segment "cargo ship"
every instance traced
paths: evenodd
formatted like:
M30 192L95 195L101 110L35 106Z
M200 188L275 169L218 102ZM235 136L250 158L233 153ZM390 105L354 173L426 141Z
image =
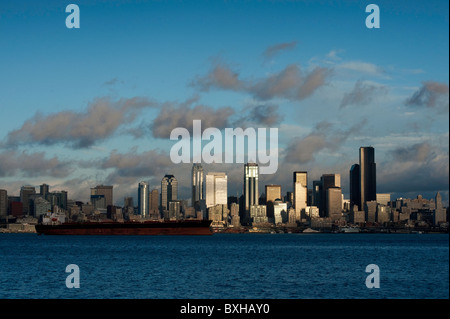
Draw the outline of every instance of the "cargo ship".
M210 227L211 221L207 220L184 220L182 221L157 221L135 222L89 222L75 223L75 222L52 224L39 224L35 225L37 234L54 235L213 235Z

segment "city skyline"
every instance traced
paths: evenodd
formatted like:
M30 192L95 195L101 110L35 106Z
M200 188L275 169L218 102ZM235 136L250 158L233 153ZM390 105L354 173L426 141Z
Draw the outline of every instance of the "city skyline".
M308 181L308 171L294 171L290 182L293 186L287 190L280 185L267 184L259 185L258 164L251 162L244 164L242 191L232 195L228 191L228 176L226 172L205 171L200 163L194 163L191 168L191 188L194 195L198 190L196 186L200 184L205 186L200 188L200 192L204 193L205 210L218 204L223 205L229 204L227 200L232 197L243 198L243 211L247 213L252 205L258 206L261 196L272 202L276 199L273 195L267 194L268 190L280 195L279 199L283 202L285 197L291 193L292 199L288 199L298 216L308 206L313 206L320 210L320 216L330 215L328 193L338 191L339 200L347 200L351 208L355 204L358 210L364 210L364 203L372 201L385 203L384 195L389 195L390 200L409 198L404 196L397 197L390 193L381 193L376 190L376 184L369 187L371 195L364 200L361 194L363 189L359 169L364 160L364 156L361 156L359 164L353 164L348 172L348 178L351 186L355 167L359 168L356 176L357 186L348 194L343 194L341 186L341 174L323 173L318 180ZM128 206L127 201L131 198L133 203L133 198L137 200L137 214L149 218L149 208L161 212L168 209L168 203L172 201L186 201L192 207L201 203L192 201L193 197L178 197L179 182L173 174L165 174L161 180L159 186L151 187L147 181L140 181L137 186L135 195L123 198L123 205L117 204L117 199L113 202L113 186L100 184L90 188L90 200L83 202L87 204L92 204L96 208L106 209L107 206ZM20 198L21 202L28 202L22 198L28 194L45 196L63 193L65 197L64 201L67 205L67 200L80 201L80 199L69 197L66 190L50 190L50 186L44 183L36 186L28 185L21 185L19 196L11 194L2 188L9 196ZM375 148L360 146L359 150L360 156L366 152L370 153L368 162L370 167L375 167ZM437 191L432 198L437 194L444 205L449 206L442 198L441 191ZM374 173L368 178L376 181L376 172L374 168L368 170ZM418 193L413 198L426 197ZM201 178L194 177L199 171ZM264 188L265 192L260 194L259 190ZM98 206L96 200L101 200ZM23 208L25 214L28 208ZM38 186L40 192L36 193ZM356 197L356 202L352 199Z
M292 172L308 171L308 188L324 174L340 174L342 192L348 198L350 193L349 170L358 160L358 147L373 146L377 151L377 192L410 198L420 195L431 199L438 191L448 206L449 191L448 182L449 170L448 1L375 2L380 7L381 25L380 29L368 29L365 24L365 2L331 0L318 3L305 1L285 2L168 2L79 1L81 29L66 29L66 5L54 2L37 3L30 1L0 3L2 37L0 41L1 84L0 115L0 187L17 196L22 186L48 184L52 190L67 190L69 197L87 202L90 198L89 189L99 185L113 185L115 204L120 205L124 197L134 197L137 204L137 184L147 180L150 189L158 188L164 174L173 174L178 180L178 198L192 199L191 172L192 164L175 164L170 161L169 151L174 142L169 139L170 131L177 126L192 130L193 120L201 120L203 128L278 128L278 172L259 176L260 192L265 185L280 185L283 193L292 188ZM227 172L229 196L242 192L242 164L201 164L206 172Z

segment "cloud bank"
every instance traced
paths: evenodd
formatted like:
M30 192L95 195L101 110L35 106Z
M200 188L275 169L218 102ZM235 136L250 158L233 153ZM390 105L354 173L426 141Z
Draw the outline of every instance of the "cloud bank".
M63 111L48 115L37 113L30 119L25 121L21 128L12 131L7 135L5 145L7 147L13 147L30 144L46 145L65 144L76 149L89 147L113 135L121 125L132 123L143 108L154 107L155 103L146 98L138 97L133 98L123 98L117 101L112 101L108 98L99 98L92 102L85 111L80 112L68 111Z

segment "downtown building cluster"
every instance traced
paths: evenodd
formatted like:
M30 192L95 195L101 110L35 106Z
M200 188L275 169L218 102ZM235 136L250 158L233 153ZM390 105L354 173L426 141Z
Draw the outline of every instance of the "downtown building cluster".
M448 226L448 210L442 206L441 195L437 193L435 199L425 200L420 195L415 199L399 199L391 200L390 194L379 194L376 190L376 174L375 151L373 147L360 147L359 152L359 163L352 165L349 171L350 199L343 199L340 174L323 174L319 180L312 181L312 188L308 187L308 171L294 171L292 177L292 191L283 193L280 185L259 185L259 166L255 163L244 163L242 192L241 196L228 196L228 180L226 172L205 172L201 164L193 163L191 174L192 194L190 200L178 198L178 181L174 175L168 173L162 178L160 188L150 188L149 182L139 182L137 189L137 204L132 197L125 197L123 207L113 206L113 186L98 185L90 189L90 201L86 203L69 200L66 191L49 191L49 186L45 184L40 185L38 194L34 186L23 186L20 191L20 196L8 196L6 190L0 190L0 221L28 218L40 220L54 216L64 221L111 220L117 221L207 219L212 221L211 226L216 229L238 229L244 227L268 228L273 227L287 227L291 228L306 227L321 229L349 225L385 227L395 225L405 227L413 227L418 224L432 226Z

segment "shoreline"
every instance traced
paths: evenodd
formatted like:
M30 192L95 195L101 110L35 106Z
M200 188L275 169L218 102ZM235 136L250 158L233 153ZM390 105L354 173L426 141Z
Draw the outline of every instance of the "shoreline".
M303 229L299 228L287 229L269 229L259 228L255 229L250 227L244 227L237 229L230 228L226 229L212 229L212 234L290 234L448 234L448 230L438 230L414 229L407 229L371 228L362 228L357 231L348 231L337 229L320 229L318 230L309 228ZM14 228L16 229L0 228L0 234L37 234L33 224L33 228L29 227L22 229Z

